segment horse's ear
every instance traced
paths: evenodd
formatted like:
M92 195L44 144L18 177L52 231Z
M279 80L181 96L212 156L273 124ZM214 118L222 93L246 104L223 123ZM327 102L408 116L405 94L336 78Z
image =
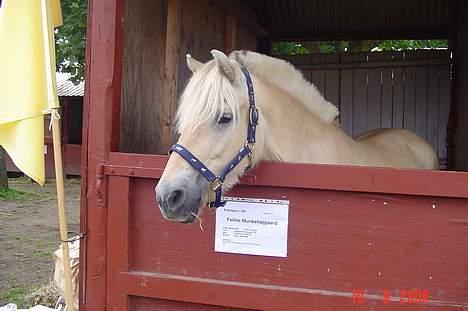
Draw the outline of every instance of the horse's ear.
M236 76L236 72L235 67L233 61L232 61L222 52L214 49L210 52L216 61L221 72L224 75L232 82L235 80Z
M193 73L194 73L200 69L203 64L204 63L202 63L195 59L189 54L187 54L186 57L187 65L192 72Z

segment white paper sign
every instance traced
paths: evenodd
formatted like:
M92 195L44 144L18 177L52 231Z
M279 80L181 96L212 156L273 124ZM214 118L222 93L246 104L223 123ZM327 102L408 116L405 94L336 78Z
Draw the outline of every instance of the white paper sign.
M287 257L287 242L289 201L246 199L241 199L244 201L228 201L226 205L217 209L216 214L215 243L215 251L218 252L283 257Z

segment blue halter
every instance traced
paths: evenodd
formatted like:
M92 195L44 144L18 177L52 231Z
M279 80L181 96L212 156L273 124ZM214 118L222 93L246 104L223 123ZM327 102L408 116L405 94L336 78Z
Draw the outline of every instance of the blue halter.
M245 144L235 156L222 170L219 176L215 174L208 168L193 154L180 144L173 144L168 152L176 152L184 159L210 183L210 187L215 195L215 200L209 203L210 208L217 208L225 205L227 201L222 201L222 185L227 175L247 156L249 159L249 165L247 168L248 171L252 163L252 158L255 142L255 135L256 127L258 124L259 115L258 110L255 106L255 102L253 84L248 70L243 67L240 67L245 77L247 85L249 101L249 121L247 133L247 139Z

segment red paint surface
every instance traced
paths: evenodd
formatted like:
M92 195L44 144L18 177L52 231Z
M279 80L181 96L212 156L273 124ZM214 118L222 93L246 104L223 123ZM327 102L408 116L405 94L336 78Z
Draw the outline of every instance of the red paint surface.
M203 213L204 232L196 225L184 225L164 221L155 201L154 188L168 157L111 153L104 170L109 179L107 213L107 286L106 301L108 310L163 310L199 310L193 304L264 310L342 310L375 308L385 310L457 310L468 307L466 266L468 266L468 193L461 188L444 197L437 194L444 183L449 182L452 175L468 181L468 173L410 171L421 178L420 185L407 189L409 193L427 189L425 194L387 194L382 191L401 174L392 175L392 170L368 169L352 171L356 168L310 165L267 163L251 174L256 185L243 184L230 193L235 196L290 200L288 243L288 258L280 258L214 253L214 214L209 211ZM374 181L367 190L364 182L356 182L359 191L324 190L333 177L346 176L351 179L368 180L368 173L374 176ZM431 295L428 303L401 304L401 289L427 289ZM353 304L352 289L365 289L363 304ZM293 174L280 180L266 178L282 171ZM303 176L320 176L325 173L328 178L307 180ZM298 182L293 186L283 185L290 179ZM166 303L165 299L190 303ZM375 178L386 173L387 179ZM388 290L389 294L386 300L383 290Z

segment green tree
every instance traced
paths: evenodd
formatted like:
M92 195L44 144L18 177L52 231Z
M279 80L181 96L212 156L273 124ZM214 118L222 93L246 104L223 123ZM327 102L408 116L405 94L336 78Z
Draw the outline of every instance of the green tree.
M387 51L400 50L405 50L433 48L447 48L448 44L447 40L360 40L356 41L326 41L304 42L278 42L273 45L273 54L280 55L294 55L299 54L322 53L353 52Z
M56 29L56 44L57 66L57 70L61 72L66 72L71 74L71 78L74 82L78 82L84 80L85 51L86 43L87 8L87 0L62 0L61 2L63 19L64 24Z

